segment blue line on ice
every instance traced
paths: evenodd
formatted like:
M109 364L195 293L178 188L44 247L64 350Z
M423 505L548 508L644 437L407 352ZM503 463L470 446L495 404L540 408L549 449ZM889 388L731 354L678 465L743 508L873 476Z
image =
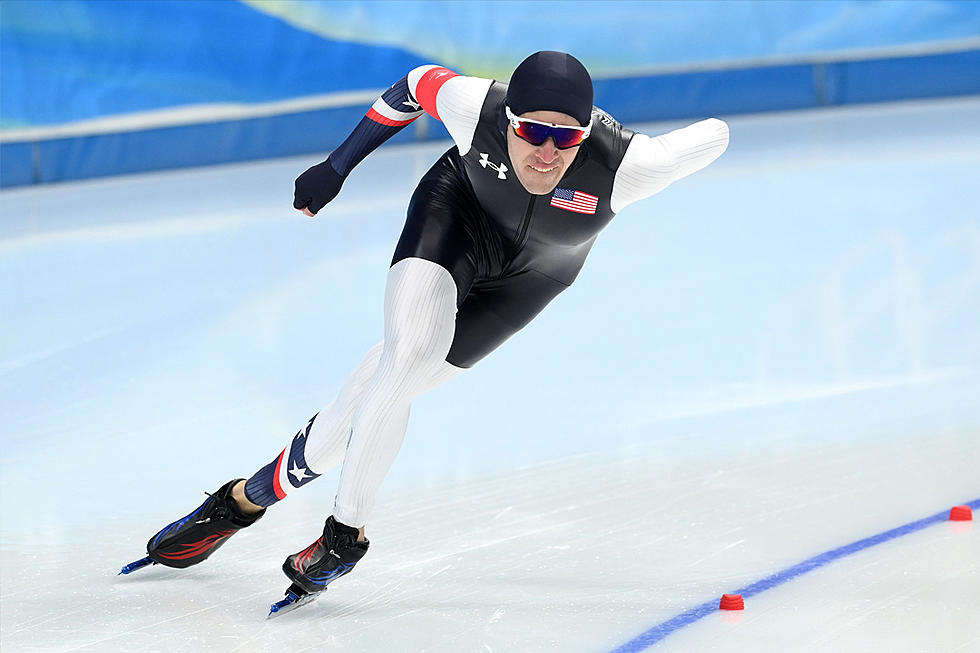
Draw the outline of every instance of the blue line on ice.
M747 598L780 585L799 576L843 557L902 536L921 530L933 524L947 520L949 513L948 509L939 513L851 543L815 556L793 566L777 572L761 580L729 593L740 594ZM662 640L672 633L703 618L719 609L720 593L718 597L694 607L668 620L654 626L618 648L614 649L611 653L637 653ZM980 498L964 504L974 509L980 509Z

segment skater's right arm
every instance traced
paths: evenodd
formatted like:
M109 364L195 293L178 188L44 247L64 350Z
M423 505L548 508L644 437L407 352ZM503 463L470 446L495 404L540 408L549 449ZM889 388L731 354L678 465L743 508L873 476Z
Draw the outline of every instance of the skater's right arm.
M295 208L312 217L338 194L345 179L352 169L370 153L425 112L442 121L463 155L469 150L484 99L492 80L462 76L446 68L433 65L424 65L413 70L382 94L346 140L328 156L327 160L310 168L296 179L294 201Z

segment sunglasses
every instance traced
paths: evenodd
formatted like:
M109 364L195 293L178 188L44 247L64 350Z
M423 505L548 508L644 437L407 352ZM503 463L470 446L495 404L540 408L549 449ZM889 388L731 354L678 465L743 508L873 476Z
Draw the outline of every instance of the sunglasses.
M520 118L513 113L509 107L505 105L506 116L516 135L527 142L535 146L539 146L546 142L548 138L553 138L555 145L557 149L568 149L579 145L589 136L592 125L592 121L585 127L563 125L538 121L526 118Z

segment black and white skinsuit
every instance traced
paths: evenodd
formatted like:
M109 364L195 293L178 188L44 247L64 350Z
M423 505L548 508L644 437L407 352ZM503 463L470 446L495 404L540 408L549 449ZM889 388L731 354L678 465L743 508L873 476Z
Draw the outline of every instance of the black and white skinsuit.
M354 132L330 157L333 167L343 176L383 140L425 112L441 120L456 143L423 176L409 204L408 215L389 270L385 295L384 340L371 349L343 386L337 398L301 430L276 461L248 481L245 493L252 502L266 506L284 497L269 491L265 477L274 472L283 496L344 461L333 514L340 523L363 527L379 488L404 439L412 399L468 369L532 320L547 304L574 281L600 231L628 204L657 193L674 181L706 167L726 150L729 136L727 123L711 118L654 138L630 131L597 107L592 110L593 129L557 186L587 199L574 211L553 205L553 193L535 196L523 188L508 157L504 108L507 85L492 80L458 75L438 66L422 66L412 71L381 96Z

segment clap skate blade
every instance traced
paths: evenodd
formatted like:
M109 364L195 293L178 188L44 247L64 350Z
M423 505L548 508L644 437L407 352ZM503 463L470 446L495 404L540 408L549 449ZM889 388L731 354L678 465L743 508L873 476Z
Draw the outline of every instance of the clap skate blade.
M286 591L286 595L284 599L271 605L269 614L266 618L272 618L284 614L309 603L316 599L317 594L306 593L302 588L293 583Z
M149 565L157 564L148 556L128 564L123 567L122 568L118 575L128 574Z

